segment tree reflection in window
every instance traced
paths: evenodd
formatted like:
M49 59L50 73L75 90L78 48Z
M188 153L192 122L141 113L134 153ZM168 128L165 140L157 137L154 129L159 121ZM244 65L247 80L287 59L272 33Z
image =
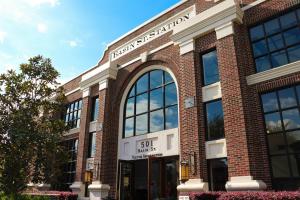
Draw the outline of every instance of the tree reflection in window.
M155 132L178 127L178 112L177 93L176 86L173 79L168 72L161 70L153 70L142 75L136 82L132 87L128 94L126 101L124 113L124 124L123 137L129 137L148 133Z
M214 140L224 138L224 119L223 114L222 101L220 100L216 100L218 101L214 101L207 103L206 104L206 116L207 128L206 126L207 132L207 140Z

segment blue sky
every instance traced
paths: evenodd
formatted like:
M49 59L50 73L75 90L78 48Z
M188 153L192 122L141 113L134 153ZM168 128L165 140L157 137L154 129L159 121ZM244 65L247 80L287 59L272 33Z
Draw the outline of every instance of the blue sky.
M101 57L106 45L145 21L180 1L181 0L131 0L127 1L123 0L0 0L0 74L9 69L17 69L20 63L26 62L28 58L38 54L51 58L54 65L61 75L60 81L63 82L67 81L95 65Z

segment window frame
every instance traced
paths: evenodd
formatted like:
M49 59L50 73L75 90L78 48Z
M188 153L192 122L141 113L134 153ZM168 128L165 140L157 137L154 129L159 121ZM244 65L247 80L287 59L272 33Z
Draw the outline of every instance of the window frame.
M127 138L144 135L153 133L158 131L151 132L150 121L150 114L157 111L162 110L163 112L163 129L159 131L169 130L167 129L166 128L166 109L169 108L177 106L176 107L178 111L178 90L177 85L174 79L171 75L170 73L165 70L161 69L152 69L141 74L135 81L131 86L126 96L123 112L123 118L122 139ZM151 92L161 88L163 91L163 106L159 108L152 109L151 111L150 106L150 96ZM136 134L136 117L141 116L146 114L147 116L147 130L145 133L141 134ZM165 89L168 85L172 85L173 84L175 85L176 93L176 103L172 104L166 106L166 89ZM137 102L136 100L138 96L143 95L143 94L147 94L147 110L143 112L137 114L136 109ZM161 85L153 88L151 88L150 74L154 71L161 71L162 73L163 80ZM148 81L147 90L139 93L137 93L137 83L146 73L147 75ZM131 136L125 136L126 124L126 120L132 118L133 120L133 132ZM129 116L126 116L127 103L130 98L134 98L134 103L133 114ZM166 84L166 74L168 74L172 79L172 81L168 81ZM179 113L177 110L177 124L179 124ZM134 95L130 95L133 88L134 88Z
M276 184L279 181L287 181L291 183L292 184L297 182L300 183L300 170L299 172L299 176L298 177L294 175L291 162L290 156L295 155L300 155L300 152L290 152L289 149L289 144L287 138L287 133L291 133L295 131L300 131L300 128L291 129L289 130L285 130L283 122L282 112L285 111L289 110L298 109L300 114L300 92L298 95L297 88L298 87L300 87L300 84L292 84L294 85L284 86L280 87L259 93L259 98L262 117L264 128L263 126L266 147L267 147L268 162L270 169L271 178L272 186L275 187L274 189L277 190L286 189L284 190L289 189L291 188L276 188ZM283 156L287 157L289 174L289 177L274 177L273 169L272 164L272 157L281 157L279 156ZM294 92L297 103L297 106L282 109L280 104L281 104L278 93L280 91L288 88L292 88ZM285 148L284 153L279 153L275 155L272 155L270 151L270 147L269 142L268 135L279 135L277 134L282 134L284 139ZM282 130L271 133L267 133L265 115L275 113L279 111ZM276 98L278 105L278 109L271 111L264 112L262 96L269 93L272 93L275 92Z
M203 102L203 109L205 116L204 114L205 130L205 141L212 141L222 139L226 138L225 137L225 128L224 115L224 111L222 98L216 98L218 99L214 99L209 101ZM216 139L210 139L208 134L208 120L207 113L208 115L206 105L210 103L218 102L219 101L220 101L222 105L223 115L223 124L224 132L223 137Z
M218 82L220 82L220 74L219 67L218 56L218 52L216 47L212 47L214 48L210 48L200 53L199 54L199 61L200 66L201 78L202 79L201 82L202 87L204 87L214 84ZM219 80L215 82L207 84L205 84L205 77L204 70L203 59L203 55L205 55L209 53L213 52L216 51L217 62L218 74L218 78Z
M82 98L76 100L66 104L65 107L65 111L63 115L63 119L66 125L70 126L70 129L80 128L81 116L81 111L83 106L83 102ZM76 103L79 104L81 104L81 107L76 109L77 110L73 109L73 110L68 112L68 107L69 109L70 105L74 107L74 106ZM76 117L74 117L71 121L70 118L69 120L70 116L74 115L74 113L76 113ZM68 114L68 120L66 122L66 117ZM80 115L78 115L78 113L80 110ZM79 119L79 124L77 124L77 122Z
M299 27L300 29L300 14L298 14L297 9L300 9L299 5L290 8L284 11L282 11L272 16L266 18L249 26L248 29L248 38L252 57L255 73L258 73L266 71L280 67L297 61L290 62L290 57L289 57L287 49L299 46L300 49L300 42L287 46L284 38L283 35L284 32L291 30L297 27ZM288 28L283 29L280 22L280 17L292 12L295 12L297 21L297 25L292 26ZM267 39L277 35L280 34L282 38L283 44L284 42L284 47L273 51L270 51ZM273 67L271 58L271 54L280 52L285 50L285 54L288 62L286 64ZM266 32L264 25L266 22L277 19L280 27L280 31L267 35ZM266 46L268 50L268 52L259 56L255 57L254 54L253 44L260 41L264 41L263 40L266 42ZM266 70L260 71L258 71L256 63L256 59L264 57L267 56L271 68ZM262 24L263 28L264 35L262 38L251 41L251 29Z

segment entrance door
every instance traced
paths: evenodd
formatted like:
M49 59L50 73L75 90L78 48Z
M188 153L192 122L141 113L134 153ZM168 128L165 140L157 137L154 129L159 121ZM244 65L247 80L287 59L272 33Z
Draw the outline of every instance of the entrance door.
M119 182L120 188L120 192L119 197L120 195L120 200L133 200L134 181L133 170L133 164L132 162L124 161L120 161L120 184Z

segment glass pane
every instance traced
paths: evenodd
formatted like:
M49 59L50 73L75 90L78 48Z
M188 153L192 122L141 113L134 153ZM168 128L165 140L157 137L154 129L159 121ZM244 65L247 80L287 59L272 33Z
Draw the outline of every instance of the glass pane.
M136 135L139 135L144 134L148 132L148 115L147 113L142 115L136 116Z
M284 44L283 39L281 34L277 34L277 35L270 37L268 39L269 50L272 51L278 50L284 47Z
M175 106L171 106L173 107L166 108L166 129L168 129L177 128L178 126L178 109L177 105Z
M204 84L206 85L214 83L219 81L219 73L217 59L217 53L216 51L212 51L212 52L202 55L202 62L204 78Z
M82 107L82 100L80 100L78 105L78 109L81 109Z
M96 150L96 133L94 132L95 133L90 133L89 144L89 157L92 158L95 156Z
M255 59L256 66L257 72L261 72L266 70L271 69L271 64L268 56L265 56Z
M300 170L300 155L298 154L294 154L296 155L290 155L290 159L292 171L294 177L299 177L300 173L299 174Z
M76 111L78 108L78 102L75 102L75 106L74 104L75 108Z
M298 27L291 29L285 32L284 32L283 36L284 34L284 38L287 46L295 44L300 42L300 28Z
M150 93L150 110L159 109L157 108L162 108L163 106L163 88L157 88L159 89L152 90Z
M80 126L80 119L78 119L76 123L76 128L79 128Z
M154 132L164 130L164 119L163 110L160 110L152 112L150 114L150 132Z
M77 113L77 118L80 118L81 116L81 110L78 110Z
M74 103L70 104L70 112L73 112L74 110Z
M254 53L254 57L257 57L265 54L269 52L268 51L267 45L265 40L260 40L262 41L259 41L255 43L252 44Z
M138 114L148 111L148 93L146 93L141 95L140 95L136 97L136 114Z
M271 92L273 93L269 93L261 95L262 102L263 104L263 108L264 112L268 112L278 110L279 106L278 108L278 103L277 99L276 94L275 92Z
M261 25L251 28L250 33L251 40L253 41L264 37L264 34L263 25Z
M297 46L289 48L290 49L287 49L289 57L290 62L294 62L300 60L300 45L297 45Z
M281 154L285 154L286 152L286 146L284 138L282 133L277 133L279 134L272 134L268 135L269 151L271 155Z
M282 177L289 177L290 175L289 169L288 160L286 156L273 156L272 158L271 156L271 161L273 173L273 177L277 178Z
M134 98L134 97L127 100L126 109L126 117L134 115Z
M170 84L165 87L165 106L176 104L177 104L177 92L175 83L171 84Z
M151 89L161 86L163 83L163 71L161 70L153 70L155 71L151 71L150 74L150 89Z
M124 137L128 137L133 136L134 120L134 118L128 118L130 119L126 119L125 122L125 132Z
M137 94L142 93L148 90L148 80L149 78L148 73L144 75L137 81L136 85L137 89Z
M265 23L265 30L267 35L273 34L278 32L280 31L280 27L278 19L276 19L278 18L271 20Z
M168 72L164 72L165 80L165 84L172 82L173 82L173 78L171 76Z
M222 101L218 101L214 102L208 103L206 105L206 110L207 130L208 140L213 140L217 139L224 138L224 118L223 114Z
M283 29L288 28L297 24L297 20L295 12L292 12L288 13L280 17L280 19L281 25Z
M285 52L285 50L281 50L283 51L276 52L272 54L271 55L272 66L275 67L281 66L286 64L288 63L287 56Z
M299 84L296 88L296 90L298 95L299 105L300 103L300 86Z
M283 111L282 114L285 130L296 129L296 128L300 128L300 119L299 110L297 109L290 109L292 110Z
M210 177L210 185L212 190L215 191L226 191L225 185L228 180L228 167L227 160L226 158L224 159L216 159L208 160L209 171Z
M135 84L130 91L129 94L128 98L129 97L135 96Z
M289 152L295 153L298 152L299 154L300 150L300 131L298 130L299 131L295 131L286 133L287 140L289 145Z
M280 101L280 105L282 109L292 107L297 106L296 96L294 90L294 88L289 88L285 89L278 91L278 93Z
M93 105L93 109L92 114L93 112L92 121L93 121L97 120L99 112L99 98L95 98L97 99L94 99Z
M282 128L280 116L279 112L275 112L277 113L267 114L265 116L265 121L266 125L267 133L270 133L282 131Z

